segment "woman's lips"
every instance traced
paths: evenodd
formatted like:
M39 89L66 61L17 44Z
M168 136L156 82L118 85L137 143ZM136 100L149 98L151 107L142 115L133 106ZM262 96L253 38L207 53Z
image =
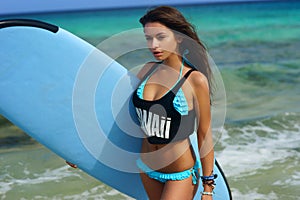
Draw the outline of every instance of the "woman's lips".
M160 51L154 51L152 52L155 57L160 57L164 54Z

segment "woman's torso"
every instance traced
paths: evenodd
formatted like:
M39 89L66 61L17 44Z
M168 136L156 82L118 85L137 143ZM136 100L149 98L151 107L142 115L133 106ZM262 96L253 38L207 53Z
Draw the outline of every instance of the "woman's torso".
M176 172L182 171L193 167L195 162L195 155L190 144L189 138L173 142L166 144L152 144L145 138L142 145L141 154L141 159L150 167L155 170L167 173ZM170 90L176 83L180 77L179 72L169 67L162 67L160 66L149 78L144 86L143 93L143 99L147 101L154 101L163 98ZM194 99L193 90L188 78L181 87L183 93L188 107L189 112L194 109ZM188 67L184 67L182 70L182 74L184 75L191 69Z

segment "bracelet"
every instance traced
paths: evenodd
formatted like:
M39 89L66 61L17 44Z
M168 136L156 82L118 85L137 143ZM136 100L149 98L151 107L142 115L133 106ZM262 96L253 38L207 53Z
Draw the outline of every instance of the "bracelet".
M214 174L210 176L201 176L202 181L212 180L216 179L218 175L216 174Z
M213 196L213 192L206 192L204 191L200 193L203 195Z
M203 182L203 188L205 185L209 186L213 191L215 189L216 185L213 180L210 182Z
M214 190L216 185L214 179L218 178L217 177L217 174L213 174L209 176L201 176L201 178L203 186L204 188L204 185L209 185L207 186L211 187L212 190Z

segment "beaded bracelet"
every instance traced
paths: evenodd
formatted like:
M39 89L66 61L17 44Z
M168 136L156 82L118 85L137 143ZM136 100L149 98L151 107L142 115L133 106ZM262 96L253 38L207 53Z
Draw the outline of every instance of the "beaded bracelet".
M204 187L204 185L207 185L212 188L212 190L214 189L216 185L214 179L218 178L217 177L217 174L213 174L209 176L201 176L202 182Z
M213 192L206 192L204 191L200 193L203 195L213 196Z

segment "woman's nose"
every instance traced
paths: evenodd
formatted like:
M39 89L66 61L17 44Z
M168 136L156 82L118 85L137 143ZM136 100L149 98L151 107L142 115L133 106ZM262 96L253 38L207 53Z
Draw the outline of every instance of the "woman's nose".
M153 38L151 42L151 48L154 49L159 47L159 41L155 38Z

